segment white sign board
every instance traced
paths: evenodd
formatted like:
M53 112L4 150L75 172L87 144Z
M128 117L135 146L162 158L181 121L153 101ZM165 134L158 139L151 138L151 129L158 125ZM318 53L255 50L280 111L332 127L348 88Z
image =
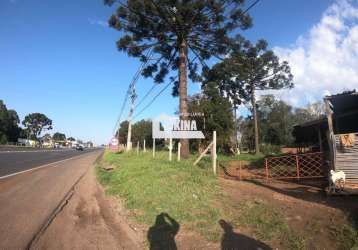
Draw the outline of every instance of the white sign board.
M157 119L153 120L152 125L152 132L153 138L160 139L170 138L175 139L205 139L203 132L197 129L197 124L196 120L191 119L183 120L177 117L173 117L164 115L162 115ZM163 128L163 130L160 129Z

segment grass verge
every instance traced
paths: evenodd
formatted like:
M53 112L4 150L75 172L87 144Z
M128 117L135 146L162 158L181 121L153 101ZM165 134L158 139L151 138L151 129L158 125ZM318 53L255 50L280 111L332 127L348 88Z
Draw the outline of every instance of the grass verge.
M293 232L280 212L276 210L266 202L255 200L247 200L239 204L233 204L221 191L218 181L211 172L209 161L203 160L201 167L193 167L194 157L180 162L169 162L167 152L159 152L153 160L151 153L142 153L138 156L134 153L126 153L120 154L105 152L104 159L107 164L112 164L118 167L109 173L97 167L97 176L99 180L106 188L106 192L111 195L118 196L125 199L126 207L131 210L135 220L148 226L153 225L157 216L163 212L168 214L178 222L181 226L197 232L210 241L218 241L224 233L218 222L221 218L231 223L236 227L241 229L247 228L254 234L255 238L269 244L274 241L288 249L304 249L304 239Z
M104 158L108 163L116 165L120 167L110 173L98 168L97 175L101 183L106 186L106 190L109 194L119 196L126 199L126 207L137 212L133 215L137 221L149 225L153 224L156 216L163 212L168 213L171 217L176 219L180 225L185 225L197 231L210 240L218 240L220 236L221 231L217 222L221 217L222 213L217 205L220 191L217 180L209 170L192 166L193 158L179 163L175 161L169 163L167 154L159 151L155 160L150 153L143 153L139 156L129 153L117 154L106 152Z
M253 199L255 200L246 201L240 204L239 208L239 212L240 216L236 218L235 225L238 226L246 226L250 227L253 231L257 239L261 240L265 242L269 242L274 239L278 239L283 246L288 249L304 249L304 239L291 230L287 222L283 218L285 217L279 211L275 209L265 202L259 199Z

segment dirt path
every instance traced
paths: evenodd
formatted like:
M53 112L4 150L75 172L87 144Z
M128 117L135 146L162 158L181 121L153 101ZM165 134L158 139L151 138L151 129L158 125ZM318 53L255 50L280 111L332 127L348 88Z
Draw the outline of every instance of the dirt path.
M270 204L285 216L285 220L294 231L305 238L305 245L307 249L339 249L338 243L339 239L339 232L344 224L347 224L348 219L352 220L354 216L358 216L358 196L332 197L328 197L322 193L321 188L291 183L285 183L273 182L269 183L263 182L250 182L221 179L221 184L225 192L236 205L245 200L260 199Z
M84 249L88 250L93 249L143 249L144 245L142 243L141 236L137 234L120 214L121 212L118 203L106 197L102 189L96 181L93 167L87 173L75 189L74 193L68 203L55 218L37 242L33 245L32 249Z

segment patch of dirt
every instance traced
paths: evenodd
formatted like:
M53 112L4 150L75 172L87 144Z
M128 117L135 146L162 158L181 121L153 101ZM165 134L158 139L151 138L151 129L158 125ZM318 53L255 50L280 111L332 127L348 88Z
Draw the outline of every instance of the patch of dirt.
M256 165L251 165L250 162L246 161L242 161L232 160L233 161L229 161L225 164L218 163L220 167L219 172L219 176L227 179L236 180L252 179L259 178L265 178L265 172L264 168L255 166Z
M94 172L92 168L79 183L76 187L72 197L64 208L55 218L31 249L67 249L80 250L84 249L88 250L95 249L148 249L147 234L150 226L148 226L136 223L129 219L134 213L140 213L140 211L130 211L124 208L123 201L114 197L106 196L102 187L97 181ZM178 250L202 249L209 250L220 249L218 244L209 242L199 235L184 227L180 227L180 229L174 240Z
M348 222L348 217L352 217L358 215L358 196L330 197L325 195L321 187L317 187L310 185L296 184L298 183L277 182L253 181L237 181L221 179L220 183L223 188L224 192L233 203L234 207L244 201L256 199L260 199L270 204L285 216L285 220L293 230L306 239L305 246L308 249L338 249L336 234L337 228ZM281 247L277 243L272 242L274 247Z
M185 228L182 228L179 232L175 239L177 249L190 250L214 250L219 249L219 244L217 243L209 242L204 239L200 235Z
M133 213L140 213L140 211L129 211L124 208L123 202L119 199L105 196L103 188L97 183L93 168L91 169L78 184L70 201L55 218L37 242L33 245L32 249L148 249L147 235L150 226L142 225L135 223L129 219ZM358 196L332 197L327 197L319 186L299 184L295 183L255 181L239 181L220 178L220 184L228 198L230 206L238 206L241 202L249 200L260 199L270 204L284 215L285 220L295 232L305 237L306 249L338 249L335 231L337 225L347 223L347 215L358 215ZM270 249L261 242L254 240L254 232L248 227L231 229L229 224L224 221L222 222L223 234L221 241L217 243L211 243L198 234L181 225L174 239L177 249L220 249L220 246L228 246L228 249L236 249L238 243L241 247L244 241L250 246L254 243L262 249ZM271 247L282 249L279 242L272 240Z
M55 218L39 239L32 247L32 249L126 249L144 249L143 237L140 233L135 231L126 220L125 215L121 214L122 210L119 203L111 199L106 197L101 187L96 181L93 168L91 168L76 187L72 197L64 208Z

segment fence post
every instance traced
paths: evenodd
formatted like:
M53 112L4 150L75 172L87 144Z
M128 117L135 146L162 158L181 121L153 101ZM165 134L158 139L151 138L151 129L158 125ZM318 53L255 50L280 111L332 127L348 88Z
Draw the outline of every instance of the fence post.
M180 153L181 149L181 144L182 143L178 142L178 150L177 161L180 161L180 155L181 151Z
M172 138L170 138L169 145L169 161L172 161Z
M300 177L299 164L299 162L298 155L296 153L296 168L297 178L299 181Z
M153 158L155 158L155 138L153 138L153 148L152 146L153 154Z
M268 164L268 160L266 157L265 162L265 166L266 176L266 180L268 183L269 175Z
M143 152L146 152L146 140L144 140L143 143Z
M201 157L205 157L204 156L210 148L212 148L213 143L212 141L200 155L197 159L193 164L194 166L198 164L197 163L203 158Z
M137 155L139 155L139 141L137 141L137 149L136 152L137 150Z
M215 176L216 174L217 163L216 160L217 162L216 146L216 131L213 131L213 138L212 153L212 158L213 170Z

